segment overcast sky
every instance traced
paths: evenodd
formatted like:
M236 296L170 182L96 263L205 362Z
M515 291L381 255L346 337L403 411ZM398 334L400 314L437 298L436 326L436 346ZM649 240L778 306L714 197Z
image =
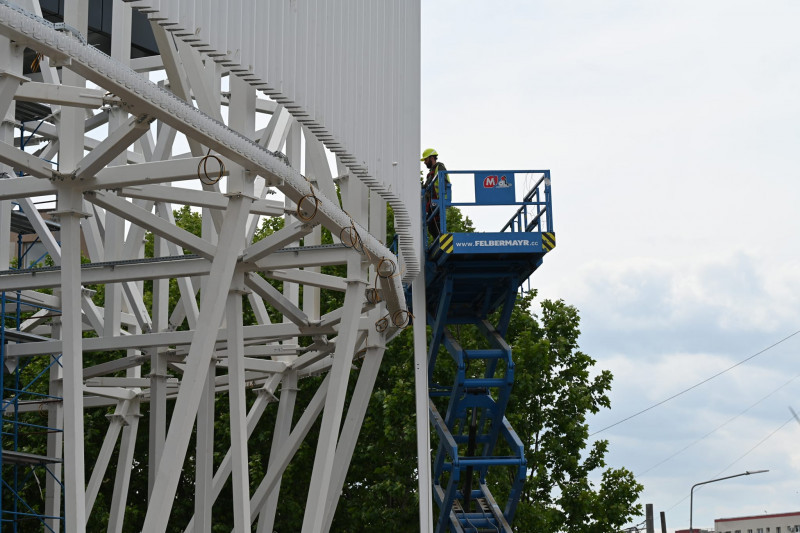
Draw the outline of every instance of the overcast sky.
M548 168L552 171L554 218L558 244L533 279L543 297L562 298L579 309L582 316L581 348L615 374L611 408L589 420L592 433L700 382L800 330L800 3L788 1L608 1L594 0L544 1L424 0L422 17L422 144L436 148L449 169ZM645 486L642 501L666 513L668 530L689 527L689 488L697 482L751 470L770 469L769 473L712 484L695 493L694 526L713 528L714 518L800 510L800 424L790 420L789 404L800 410L800 333L722 375L642 415L591 437L610 440L609 466L630 468ZM499 229L481 221L481 230Z

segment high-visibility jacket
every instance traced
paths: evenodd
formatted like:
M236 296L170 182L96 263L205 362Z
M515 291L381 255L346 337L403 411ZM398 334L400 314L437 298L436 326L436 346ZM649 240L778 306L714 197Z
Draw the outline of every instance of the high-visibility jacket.
M439 181L437 178L440 171L445 171L447 170L443 163L437 162L430 170L426 177L424 187L428 188L427 187L432 181L434 182L433 189L433 198L436 199L439 197ZM447 184L451 183L450 182L449 175L445 173L445 179Z

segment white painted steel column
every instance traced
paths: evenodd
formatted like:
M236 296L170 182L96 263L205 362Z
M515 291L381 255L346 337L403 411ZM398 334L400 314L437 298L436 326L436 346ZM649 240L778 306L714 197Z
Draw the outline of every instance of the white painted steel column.
M167 372L166 349L153 346L150 350L150 384L148 458L148 499L151 494L156 475L158 465L161 460L166 433L167 415L166 386ZM155 279L153 283L153 300L152 311L154 328L154 332L164 332L168 330L169 308L169 279ZM154 256L159 257L167 255L166 241L162 237L154 236Z
M227 300L227 354L228 360L231 454L234 513L234 532L239 533L250 532L249 458L248 449L247 410L245 395L245 382L243 326L243 307L242 298L249 292L244 285L244 274L238 271L234 276ZM256 95L254 89L236 77L230 76L231 102L229 108L229 123L238 131L248 137L254 136L255 105ZM242 194L253 197L253 177L238 165L234 165L227 180L228 194ZM242 247L248 246L243 233L237 236Z
M288 137L286 138L285 151L291 166L299 171L301 168L301 128L299 124L292 119L288 132ZM294 306L299 308L299 285L296 283L284 281L283 286L283 294ZM283 227L287 227L294 223L298 218L287 212L295 209L296 205L292 200L287 197L285 199L285 207L287 213L284 218L285 222ZM282 321L285 323L291 321L284 312ZM299 246L299 241L286 245L289 246ZM297 344L297 338L287 340L291 343Z
M85 532L86 517L85 512L84 436L82 332L80 266L80 223L83 199L79 190L61 182L58 186L58 209L60 213L62 253L61 277L62 319L62 344L64 427L64 490L65 530L71 533ZM84 119L85 111L79 108L65 107L61 109L61 119L59 131L59 167L62 172L72 172L83 155ZM84 35L88 32L88 0L64 0L64 22ZM85 79L67 68L62 68L62 83L85 88Z
M197 519L197 533L210 533L212 525L213 484L213 456L215 405L215 388L216 362L211 358L208 364L208 371L204 381L196 415L195 478L195 515ZM202 235L204 240L219 245L217 231L210 209L202 208ZM205 294L210 288L210 276L202 278L200 282L201 294ZM226 307L222 303L227 296L227 290L219 299L207 304L220 307L224 311ZM195 330L204 323L202 319L205 308L206 302L204 299L195 326ZM194 295L189 295L188 303L195 299ZM209 346L213 358L214 346ZM169 456L171 451L165 455Z
M0 270L7 270L10 265L11 251L10 228L12 205L10 200L0 200L0 235L7 236L0 239ZM4 168L9 168L3 164L0 168L0 172L5 171Z
M199 401L198 411L196 416L195 479L195 507L196 529L197 533L210 533L212 523L213 487L213 466L214 410L215 364L212 360L208 365L208 372L202 384L202 394Z
M232 468L234 529L235 533L250 532L250 502L245 391L244 349L242 314L242 298L246 291L244 285L244 275L238 271L234 276L231 288L227 300L227 348L229 380L230 428Z
M130 63L131 39L131 32L130 23L132 16L131 7L124 2L117 2L112 11L111 58L126 66ZM105 217L104 261L113 261L122 259L125 227L125 221L117 215L108 212ZM120 336L120 317L123 301L123 296L121 283L106 284L104 306L105 310L104 321L105 336ZM128 114L123 108L111 108L109 112L108 126L109 130L109 137L119 128L123 127L128 119ZM112 164L117 165L127 164L126 147L114 159ZM86 176L90 178L95 176Z
M62 357L63 373L64 437L65 529L71 533L85 531L86 518L85 481L84 471L83 374L80 264L80 227L82 196L80 192L66 185L61 185L59 189L58 208L61 224L62 259L61 272L62 324Z
M289 371L284 376L281 387L280 400L274 428L270 452L270 461L276 456L279 450L288 439L291 432L291 427L297 393L297 371ZM278 480L261 509L257 533L272 533L273 531L279 496L282 476L278 476Z
M133 459L140 415L140 403L138 397L129 403L128 412L125 416L126 425L123 429L119 452L113 493L109 518L108 533L121 533L123 526L133 464Z
M417 276L412 286L413 307L416 317L413 329L414 347L415 383L415 393L419 494L420 510L419 523L421 532L432 531L433 523L432 498L431 489L432 485L431 470L429 406L427 360L426 305L424 269Z

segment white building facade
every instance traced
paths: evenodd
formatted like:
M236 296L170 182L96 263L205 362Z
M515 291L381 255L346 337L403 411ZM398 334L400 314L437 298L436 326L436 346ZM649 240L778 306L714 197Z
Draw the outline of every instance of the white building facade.
M768 514L761 515L715 519L715 532L720 533L789 533L800 532L800 512L790 512L786 513Z

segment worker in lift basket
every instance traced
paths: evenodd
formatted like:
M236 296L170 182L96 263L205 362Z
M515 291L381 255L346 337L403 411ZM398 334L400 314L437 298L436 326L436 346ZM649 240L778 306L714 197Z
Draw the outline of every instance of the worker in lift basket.
M429 171L426 177L423 187L425 191L425 209L428 228L429 233L434 237L438 236L441 232L440 216L441 212L437 212L433 217L428 220L429 215L435 206L435 202L439 197L439 184L437 178L440 171L446 171L444 164L438 161L438 154L434 148L427 148L422 154L421 162L424 162ZM450 183L449 176L445 173L446 184ZM433 182L434 186L428 190L428 186Z

